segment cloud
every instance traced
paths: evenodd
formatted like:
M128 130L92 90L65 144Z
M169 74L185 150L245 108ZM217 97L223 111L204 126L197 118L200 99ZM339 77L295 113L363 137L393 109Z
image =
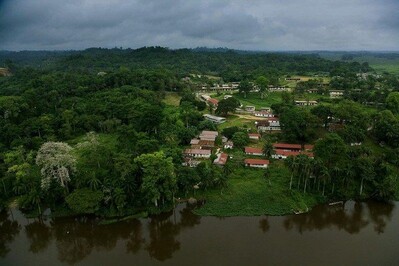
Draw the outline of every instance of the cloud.
M399 50L399 17L396 12L399 8L399 2L395 0L301 0L271 0L267 1L255 0L242 1L212 0L201 1L191 0L136 0L132 1L112 0L6 0L0 2L0 49L16 50L29 49L83 49L89 47L129 47L134 48L153 45L159 45L174 48L206 46L256 50Z

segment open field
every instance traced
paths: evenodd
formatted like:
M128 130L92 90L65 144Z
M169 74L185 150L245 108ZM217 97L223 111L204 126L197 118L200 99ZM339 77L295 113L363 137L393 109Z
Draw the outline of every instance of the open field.
M330 77L324 77L306 76L293 76L290 78L298 78L302 79L299 81L301 82L309 81L311 79L322 79L323 81L323 83L329 83L331 79ZM298 81L286 81L284 77L283 84L283 85L287 86L291 88L295 88Z
M269 107L273 104L275 103L279 103L282 101L280 92L273 92L266 94L265 93L264 99L261 99L260 95L261 94L253 92L255 93L248 93L246 98L245 99L244 94L237 93L233 95L245 106L254 106L258 109L262 107Z
M228 127L233 127L235 126L240 127L255 128L254 121L243 118L236 115L229 115L226 122L222 124L218 125L218 129L221 130Z
M305 211L310 209L317 204L319 200L310 194L304 194L294 190L289 191L289 185L290 177L288 169L278 162L270 167L270 182L264 178L264 170L260 169L246 169L243 167L237 167L232 174L228 182L228 187L222 190L209 190L195 196L198 198L202 198L206 199L206 205L194 211L196 214L208 216L208 215L217 216L242 216L267 215L281 215L293 213L295 211Z

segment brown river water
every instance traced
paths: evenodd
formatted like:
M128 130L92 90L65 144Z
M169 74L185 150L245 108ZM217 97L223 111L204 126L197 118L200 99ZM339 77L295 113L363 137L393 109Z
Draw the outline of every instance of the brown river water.
M200 217L191 213L190 208L183 204L176 207L174 211L146 219L133 219L109 225L98 225L98 220L90 218L62 218L42 220L25 218L18 210L0 213L0 265L162 265L385 265L399 265L399 203L387 204L372 202L359 203L350 201L343 206L318 206L309 213L305 214L276 217L269 216L253 217L231 217L227 218L207 217Z

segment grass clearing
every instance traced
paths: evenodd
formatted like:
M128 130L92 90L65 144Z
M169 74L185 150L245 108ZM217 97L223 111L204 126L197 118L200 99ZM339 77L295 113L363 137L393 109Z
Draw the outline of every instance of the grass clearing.
M303 194L295 190L289 190L290 175L288 169L277 163L270 166L270 183L264 178L264 169L250 169L242 167L237 167L232 174L228 182L228 187L222 190L209 190L201 193L197 193L197 198L202 198L206 199L205 205L194 211L196 214L204 216L249 216L272 215L282 215L291 214L295 211L304 211L309 210L321 201L311 194Z
M250 120L234 115L229 115L226 122L219 125L218 124L218 129L221 130L222 130L225 128L236 126L239 127L245 127L250 128L255 130L255 127L254 120Z
M180 104L181 96L174 92L167 92L163 101L166 105L175 106L179 106Z
M262 107L269 107L273 104L275 103L279 103L282 101L280 92L271 92L264 96L264 99L261 99L260 94L261 93L252 92L254 93L248 93L246 98L245 99L244 94L237 93L233 95L245 106L254 106L258 109Z

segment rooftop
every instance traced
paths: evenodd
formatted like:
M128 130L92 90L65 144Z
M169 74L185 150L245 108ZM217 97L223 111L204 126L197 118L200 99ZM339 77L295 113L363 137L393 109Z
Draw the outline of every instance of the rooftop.
M245 159L245 164L258 165L268 165L270 163L269 160L259 159Z
M261 148L245 147L245 153L256 153L263 154L263 152Z
M224 153L220 153L219 155L218 153L218 156L214 161L215 164L221 165L225 165L228 159L228 154Z
M276 149L297 149L301 150L301 148L302 148L300 144L296 144L280 143L274 143L273 146Z
M201 154L208 155L208 154L210 155L211 154L211 150L197 149L187 149L183 152L186 154Z

